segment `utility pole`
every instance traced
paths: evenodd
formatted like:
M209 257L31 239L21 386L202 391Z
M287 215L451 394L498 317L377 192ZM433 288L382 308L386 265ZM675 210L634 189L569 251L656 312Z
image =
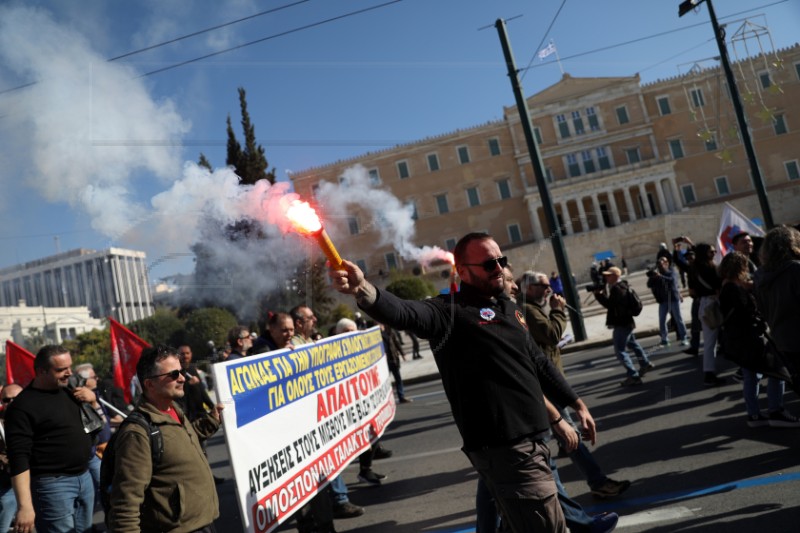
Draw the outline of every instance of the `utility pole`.
M705 1L708 7L709 14L720 53L720 58L730 92L731 99L733 104L742 140L747 156L752 178L760 205L765 225L767 230L774 228L774 222L768 200L766 188L760 170L740 96L734 75L731 67L725 42L725 29L719 25L711 0L686 0L679 5L679 17L681 17Z
M529 153L543 209L549 229L558 269L561 277L565 295L569 307L571 324L576 341L586 340L586 333L580 308L580 303L562 238L561 227L558 222L546 180L542 160L533 132L529 110L521 89L517 70L507 35L505 21L498 18L495 25L499 35L508 71Z

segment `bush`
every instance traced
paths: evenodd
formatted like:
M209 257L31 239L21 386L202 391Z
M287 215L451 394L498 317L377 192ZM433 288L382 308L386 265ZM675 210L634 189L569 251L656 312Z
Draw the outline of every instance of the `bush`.
M409 277L399 277L390 283L386 288L387 291L402 299L413 300L421 300L431 296L437 295L437 291L432 283L419 277L407 276Z
M230 311L217 308L201 308L190 313L186 318L184 343L190 346L196 359L206 359L209 352L208 341L213 341L216 347L224 346L227 340L228 331L239 323L236 318Z

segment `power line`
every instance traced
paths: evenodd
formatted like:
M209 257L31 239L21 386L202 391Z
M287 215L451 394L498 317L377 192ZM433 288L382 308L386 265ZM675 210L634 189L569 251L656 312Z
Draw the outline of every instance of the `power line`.
M557 19L566 3L566 0L562 0L562 2L559 8L551 21L540 42L538 46L534 49L534 53L531 59L526 67L522 70L523 74L520 81L524 80L525 75L541 49L543 44L550 32Z
M208 54L145 73L138 77L144 77L159 73L223 54L256 44L318 26L328 23L392 5L404 1L402 0L391 0L391 1L340 15L327 19L295 28L259 39L245 43L229 48Z
M111 62L170 44L206 33L242 22L256 18L264 15L269 14L310 1L311 0L298 0L298 1L254 14L238 19L224 23L188 34L166 41L108 59L107 61Z

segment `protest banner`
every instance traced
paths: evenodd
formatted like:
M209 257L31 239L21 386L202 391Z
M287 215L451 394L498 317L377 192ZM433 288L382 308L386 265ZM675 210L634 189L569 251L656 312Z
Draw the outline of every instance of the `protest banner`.
M395 403L380 329L376 327L368 330L343 334L289 350L280 350L217 364L213 367L218 398L226 407L223 413L224 433L233 471L242 520L247 531L271 532L286 520L382 435L395 413Z

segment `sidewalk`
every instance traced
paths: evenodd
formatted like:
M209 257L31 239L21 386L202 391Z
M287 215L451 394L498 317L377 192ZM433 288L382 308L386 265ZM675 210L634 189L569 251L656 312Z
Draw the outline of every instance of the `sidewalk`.
M404 384L408 384L433 380L440 377L428 341L420 339L420 353L423 359L413 360L410 355L411 343L404 335L405 342L403 347L407 360L401 363L401 373ZM605 326L606 314L594 312L584 318L584 327L587 337L584 341L571 343L562 349L562 354L566 354L580 350L605 346L609 346L609 355L613 355L611 335L611 330ZM658 304L654 301L648 301L645 298L642 313L635 318L636 326L635 335L640 339L659 335L658 312ZM691 317L691 307L692 299L686 295L681 305L681 312L688 329ZM670 341L675 343L675 334L670 332ZM637 291L644 300L645 294L637 288ZM567 332L572 332L571 324L567 324Z

